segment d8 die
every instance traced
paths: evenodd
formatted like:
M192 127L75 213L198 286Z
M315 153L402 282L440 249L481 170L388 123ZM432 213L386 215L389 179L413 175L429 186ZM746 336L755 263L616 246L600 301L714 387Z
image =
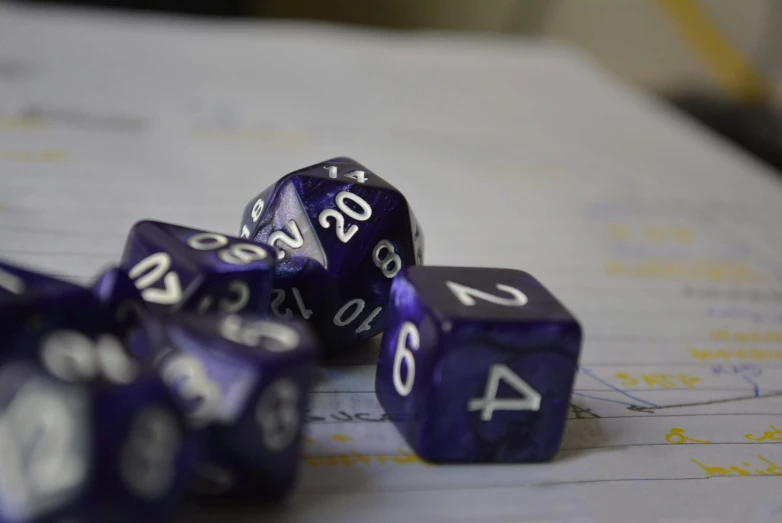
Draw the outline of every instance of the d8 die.
M391 280L402 267L423 263L423 234L403 195L379 176L349 158L335 158L288 174L249 203L245 210L241 227L241 236L272 245L277 249L278 262L270 310L278 317L300 316L312 323L329 351L350 347L382 331L386 323L386 306Z
M119 339L102 327L106 322L97 307L90 308L85 300L69 304L78 310L68 316L36 315L34 302L22 303L24 321L8 342L0 362L0 521L15 522L43 521L126 522L167 520L186 490L195 458L195 440L185 429L170 393L154 370L145 369L128 355Z
M131 229L122 259L122 267L126 270L150 308L155 312L171 312L180 310L200 312L267 312L275 257L270 247L227 236L154 221L140 221Z
M580 351L581 330L578 322L552 294L530 275L517 270L449 267L413 267L400 274L394 281L391 292L389 324L384 334L376 375L376 393L379 401L412 448L424 459L435 462L531 462L551 459L558 450L561 442Z
M165 342L154 344L162 349L152 358L160 373L177 398L191 428L199 432L204 458L197 468L196 490L204 494L249 495L256 499L274 500L283 496L294 482L298 468L302 424L307 406L307 395L317 346L307 325L299 322L283 322L254 315L218 315L200 316L182 314L148 322L148 328L158 331L153 337Z

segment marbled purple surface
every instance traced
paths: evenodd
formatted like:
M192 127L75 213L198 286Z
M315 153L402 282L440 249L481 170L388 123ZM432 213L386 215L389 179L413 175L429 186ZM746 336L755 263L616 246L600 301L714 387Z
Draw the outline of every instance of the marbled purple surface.
M22 297L32 297L43 294L55 294L59 292L66 292L81 288L76 285L45 274L21 267L11 263L0 261L0 304Z
M299 465L302 423L307 407L307 396L317 349L317 342L309 327L301 321L281 321L259 315L207 315L179 314L147 320L146 326L155 348L148 356L174 394L192 429L198 434L202 458L197 469L196 493L207 495L237 496L270 501L278 499L286 494L295 482Z
M280 254L275 273L271 312L279 317L298 316L310 322L323 341L326 355L330 355L358 344L382 331L387 321L386 307L391 282L397 268L423 263L423 234L403 195L381 177L349 158L339 157L289 173L247 204L239 233L258 242L273 244Z
M186 430L169 391L155 372L122 355L124 349L117 338L95 326L90 333L77 330L66 322L60 322L59 328L38 330L16 338L14 344L29 343L26 347L7 352L0 360L0 416L3 421L2 456L0 490L0 522L47 522L76 521L91 523L114 521L124 523L168 521L187 490L196 458L195 438ZM30 497L19 495L26 488Z
M30 347L35 347L35 338L48 330L59 328L64 325L86 332L92 332L96 329L102 329L118 334L118 326L99 304L97 299L89 290L79 286L44 274L21 268L12 264L0 262L1 279L0 292L0 354L19 353Z
M91 286L92 290L99 301L106 314L114 319L120 332L122 339L126 342L131 341L133 331L148 312L144 301L139 290L137 289L125 270L118 267L111 267L100 273Z
M550 460L559 451L581 347L581 328L574 316L531 275L518 270L456 267L410 267L397 276L391 289L389 326L384 334L376 375L376 392L379 401L410 445L422 458L435 462L530 462ZM517 401L508 408L486 408L493 397L495 406L512 399ZM497 376L495 393L487 393L492 374ZM533 394L526 394L524 386L532 388ZM406 358L397 357L397 347ZM539 395L539 404L534 403L534 394Z
M229 236L153 221L142 221L135 224L130 232L122 258L121 267L127 270L151 311L161 313L184 311L204 313L219 312L231 313L240 312L258 313L267 311L275 262L275 251L268 246Z

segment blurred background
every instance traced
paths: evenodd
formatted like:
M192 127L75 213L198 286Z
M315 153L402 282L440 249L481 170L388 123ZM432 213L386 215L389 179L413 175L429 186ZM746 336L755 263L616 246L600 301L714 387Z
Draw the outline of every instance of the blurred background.
M485 33L567 41L580 48L617 77L668 100L716 132L735 142L778 169L782 169L782 80L782 2L775 0L399 0L392 1L342 0L149 0L58 1L40 2L34 3L69 4L107 8L167 12L193 16L236 17L323 21L398 30L429 30Z

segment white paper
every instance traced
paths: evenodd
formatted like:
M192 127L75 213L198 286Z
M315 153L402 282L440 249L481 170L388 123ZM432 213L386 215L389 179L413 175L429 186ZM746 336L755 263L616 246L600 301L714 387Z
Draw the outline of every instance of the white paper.
M782 500L782 371L782 186L768 169L655 101L615 83L579 53L554 44L480 37L385 33L305 24L210 22L146 16L102 16L89 11L43 11L0 6L0 255L82 283L119 258L129 227L145 217L236 235L245 203L285 172L335 156L348 155L367 165L406 194L426 234L426 263L510 267L532 272L583 322L586 340L562 452L549 464L494 466L437 466L421 464L387 421L374 397L372 350L358 364L323 369L313 392L301 479L292 499L276 510L230 506L190 509L181 521L397 522L402 521L669 522L780 521Z

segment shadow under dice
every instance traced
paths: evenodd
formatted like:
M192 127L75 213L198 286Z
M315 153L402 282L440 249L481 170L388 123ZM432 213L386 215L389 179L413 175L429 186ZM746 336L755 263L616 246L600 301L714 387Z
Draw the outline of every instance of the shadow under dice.
M122 259L122 264L150 309L156 312L188 311L201 313L212 312L232 313L242 311L259 313L267 312L275 261L275 251L269 247L238 238L154 221L140 221L131 229Z
M520 270L448 267L414 267L404 271L395 280L391 290L389 326L384 334L376 377L376 392L379 401L412 448L424 459L435 462L530 462L551 460L560 448L580 352L581 332L579 323L565 307L533 277Z
M39 315L34 304L24 303L21 326L7 341L0 363L0 521L61 521L105 522L165 521L169 518L184 494L195 460L195 442L185 429L170 393L156 372L145 369L129 355L118 338L106 330L96 303L91 307L84 301L69 300L71 315ZM41 310L54 311L52 307L41 303Z
M300 321L285 322L254 315L218 315L200 316L181 314L149 322L147 328L158 331L151 335L159 352L152 358L165 382L173 392L186 416L189 426L199 434L203 458L196 470L196 493L208 495L250 496L254 499L275 500L285 495L295 480L298 469L302 425L307 405L307 394L317 347L309 327Z
M271 300L271 312L281 318L296 316L306 319L314 326L324 343L327 354L351 347L382 331L386 323L386 307L392 278L403 268L423 261L423 234L403 195L379 176L349 158L335 158L288 174L248 204L243 217L240 235L276 247L278 260Z

